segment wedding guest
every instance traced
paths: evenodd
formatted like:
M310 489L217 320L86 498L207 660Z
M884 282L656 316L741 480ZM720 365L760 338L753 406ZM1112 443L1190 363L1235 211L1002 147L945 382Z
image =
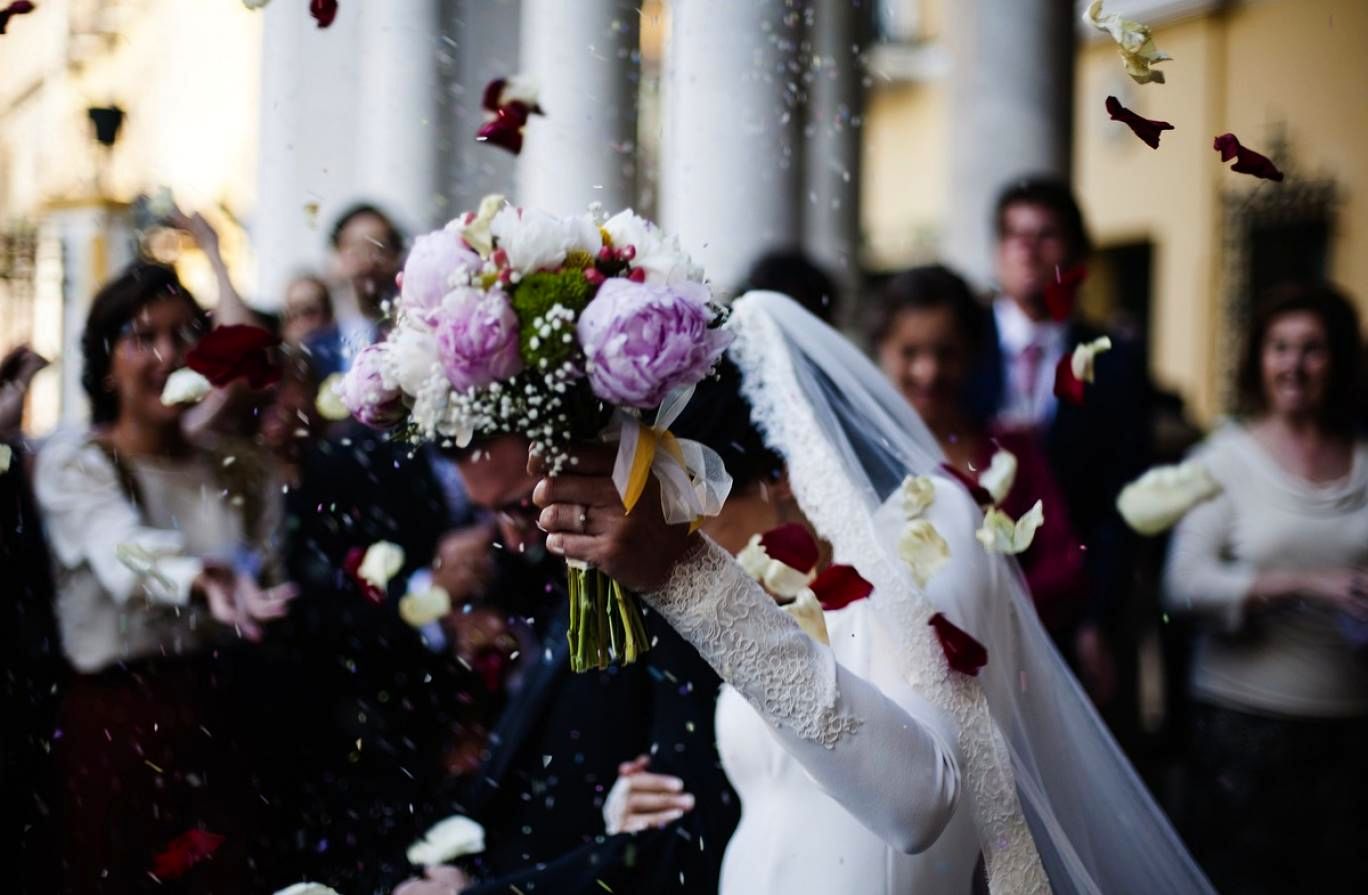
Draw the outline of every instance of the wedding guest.
M263 587L275 576L276 491L248 446L205 448L187 441L180 422L185 408L160 401L166 380L206 325L206 316L169 268L140 261L105 285L92 302L82 340L84 388L91 404L92 428L52 440L38 453L34 486L53 552L57 616L64 653L77 672L61 705L57 756L63 774L67 892L139 892L157 888L149 873L156 857L173 839L197 827L226 837L214 860L193 868L198 885L247 886L251 880L245 847L254 797L232 755L233 731L221 722L222 686L214 652L239 640L260 641L264 624L284 616L293 587Z
M288 345L304 344L314 333L334 324L334 310L330 289L324 280L312 274L302 274L293 278L286 287L281 324L281 337Z
M1150 436L1148 398L1150 391L1141 352L1118 336L1112 336L1113 348L1097 358L1096 378L1081 405L1057 400L1054 394L1055 366L1074 347L1104 334L1078 317L1067 283L1079 274L1090 248L1082 213L1066 184L1044 177L1014 182L1002 192L996 205L995 295L989 322L990 334L970 392L972 405L991 415L996 425L1035 433L1042 439L1050 466L1062 490L1071 519L1086 548L1087 598L1082 619L1065 641L1065 651L1095 701L1104 707L1120 696L1108 718L1114 723L1131 724L1134 689L1117 684L1132 677L1133 638L1124 621L1130 589L1134 539L1114 508L1116 495L1146 466ZM1052 289L1059 299L1047 301Z
M754 290L774 291L789 296L820 319L829 323L836 319L840 309L840 295L835 280L801 249L791 248L771 251L758 258L749 269L738 294Z
M926 423L945 454L948 463L972 480L985 471L998 448L1011 452L1019 464L1015 482L1000 506L1011 518L1018 518L1040 499L1044 508L1044 521L1030 549L1018 557L1034 601L1047 628L1058 637L1072 630L1087 594L1083 568L1084 554L1072 527L1068 507L1034 432L994 427L971 405L967 392L972 368L983 349L988 328L987 311L975 300L966 282L947 267L933 265L911 269L895 276L885 286L875 315L871 341L880 367Z
M330 234L334 272L341 286L334 308L335 319L331 325L320 329L303 343L312 354L319 378L348 369L353 355L379 338L386 303L397 295L396 277L403 265L404 236L389 217L375 205L362 203L349 208L340 215Z
M495 514L501 567L489 589L492 599L531 619L539 642L520 669L522 680L492 732L485 762L433 821L454 813L466 814L486 827L486 851L462 866L467 895L541 891L585 895L604 892L715 892L723 847L736 821L735 799L720 770L712 730L718 679L693 650L654 615L645 619L654 646L636 664L578 674L571 671L566 636L568 617L563 561L547 556L531 495L536 479L527 473L527 442L514 436L481 442L462 454L459 463L474 503ZM655 827L638 835L604 835L603 804L609 788L623 766L644 767L649 757L649 772L670 780L675 789ZM442 891L420 881L411 881L403 892Z
M1204 623L1190 679L1195 705L1192 841L1195 852L1222 893L1363 891L1368 885L1368 860L1362 847L1368 832L1368 789L1368 482L1368 440L1355 433L1355 416L1367 400L1357 378L1360 324L1349 300L1329 285L1277 288L1253 317L1239 371L1241 416L1209 437L1195 454L1222 489L1218 497L1191 510L1174 532L1166 577L1168 610L1192 614Z

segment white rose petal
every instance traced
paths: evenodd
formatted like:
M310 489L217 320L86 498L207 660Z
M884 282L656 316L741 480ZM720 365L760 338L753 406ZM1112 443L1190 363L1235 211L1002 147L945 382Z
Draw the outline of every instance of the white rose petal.
M447 226L457 229L467 244L483 258L489 258L493 250L493 237L491 231L491 224L494 218L507 204L505 197L498 194L489 194L482 199L474 216L467 224L458 219L451 222Z
M13 452L12 448L8 445L4 444L0 444L0 474L7 472L10 467L12 462Z
M481 853L485 848L485 830L480 824L462 815L455 815L438 823L408 849L407 858L415 866L437 866L465 855Z
M1096 356L1107 351L1112 348L1112 342L1106 335L1095 340L1076 346L1072 354L1070 363L1072 373L1078 380L1088 383L1094 382L1095 377L1094 368Z
M747 545L736 556L736 560L750 577L758 581L762 580L766 569L770 560L761 542L761 534L754 534Z
M792 601L782 607L813 640L829 645L830 641L824 618L824 613L820 603L811 589L803 588Z
M909 567L918 585L924 587L933 575L949 560L950 554L948 544L929 520L923 519L911 519L907 524L898 542L899 555Z
M927 476L908 476L903 482L900 489L904 514L907 519L915 519L923 515L928 508L934 503L935 495L935 488L932 479Z
M324 380L319 388L315 403L316 410L323 419L331 421L337 421L346 419L351 415L341 398L340 387L345 375L341 373L333 373Z
M530 108L539 105L539 91L535 81L528 75L520 73L507 78L499 96L499 104L505 104L515 102L522 102Z
M380 541L373 544L368 548L358 569L358 576L382 591L386 590L390 581L400 570L404 564L405 554L401 547L391 542Z
M1083 21L1097 29L1109 34L1118 45L1126 72L1138 83L1165 83L1164 73L1150 67L1155 63L1172 59L1169 55L1158 50L1153 41L1150 28L1142 24L1121 18L1118 14L1102 15L1103 0L1093 0L1084 12Z
M433 585L425 590L407 593L400 601L398 607L401 618L412 627L419 628L431 622L439 620L451 612L452 604L448 591L439 585Z
M340 895L335 890L325 885L314 882L300 882L277 891L273 895ZM265 0L258 0L258 2L265 2Z
M1012 518L995 507L988 510L982 525L976 532L976 537L988 552L1013 555L1023 552L1030 547L1037 530L1044 522L1042 502L1038 500L1020 519L1013 522Z
M772 594L784 598L795 598L816 578L815 571L800 571L770 557L765 550L761 540L762 536L757 534L752 536L746 547L736 556L738 562L746 572Z
M995 504L1000 504L1010 492L1015 480L1018 468L1017 458L1009 451L998 449L993 455L989 465L978 478L978 482L991 496Z
M160 400L163 405L170 406L181 404L194 404L203 400L212 388L211 382L201 374L189 368L181 368L171 373L167 379Z
M1137 532L1144 535L1155 535L1173 526L1194 506L1218 495L1222 489L1199 460L1193 459L1176 465L1163 466L1152 469L1124 488L1117 499L1117 509L1128 524Z

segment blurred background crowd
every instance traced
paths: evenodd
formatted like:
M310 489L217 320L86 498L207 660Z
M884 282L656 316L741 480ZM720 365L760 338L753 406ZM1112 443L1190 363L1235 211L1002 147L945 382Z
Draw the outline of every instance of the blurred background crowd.
M641 749L712 725L705 695L642 670L552 681L541 660L564 577L539 546L527 478L432 446L417 448L317 411L319 385L382 334L410 240L492 192L560 212L633 206L678 235L724 297L759 288L785 292L862 345L933 431L951 467L972 476L1003 446L1021 465L1004 509L1014 517L1041 499L1047 521L1020 562L1044 625L1220 892L1352 891L1363 875L1368 738L1368 423L1362 315L1368 303L1368 165L1361 150L1368 8L1355 0L1117 1L1115 10L1154 26L1169 83L1136 88L1066 0L558 3L548 0L403 0L347 5L326 31L284 0L260 10L182 0L49 0L0 37L0 430L8 461L0 483L4 805L22 892L166 890L146 873L150 853L196 825L226 837L198 891L261 891L301 878L325 879L345 892L388 892L409 873L403 850L432 821L465 809L491 830L484 876L500 879L591 843L606 862L599 810L618 765L598 766L577 722L545 706L575 713L621 689L660 715L642 723ZM238 382L192 407L161 403L166 378L211 327L246 322L281 337L282 379L264 390ZM1119 490L1146 470L1197 453L1226 489L1163 538L1138 538L1114 510ZM473 142L484 82L518 70L539 82L543 107L517 159ZM1238 176L1217 164L1210 138L1230 129L1266 151L1289 176L1279 184ZM1055 398L1054 369L1075 345L1111 336L1083 405ZM384 594L365 595L347 571L356 551L383 539L404 548L404 566ZM152 532L179 561L152 589L136 580L119 546ZM1178 126L1154 152L1102 112L1106 95ZM455 612L418 628L400 618L398 598L433 583L452 594ZM1080 265L1088 274L1067 314L1052 314L1045 294Z

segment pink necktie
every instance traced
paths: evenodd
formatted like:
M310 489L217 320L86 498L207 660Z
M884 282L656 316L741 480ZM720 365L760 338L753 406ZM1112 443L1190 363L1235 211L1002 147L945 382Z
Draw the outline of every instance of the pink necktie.
M1036 393L1039 377L1039 366L1045 350L1037 343L1030 343L1021 350L1017 357L1017 378L1027 407L1034 413L1036 402Z

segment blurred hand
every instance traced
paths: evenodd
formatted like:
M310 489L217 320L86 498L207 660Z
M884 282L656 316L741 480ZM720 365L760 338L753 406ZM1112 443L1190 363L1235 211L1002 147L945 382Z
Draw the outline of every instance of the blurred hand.
M1078 665L1080 679L1096 705L1100 707L1109 704L1115 695L1117 686L1115 665L1109 648L1099 628L1092 624L1083 624L1075 635L1075 654Z
M492 525L483 524L474 527L456 530L444 535L439 542L432 568L433 583L442 586L455 604L468 602L482 595L492 580L495 569L492 555L494 532Z
M1368 569L1335 569L1304 573L1300 576L1300 587L1302 594L1317 601L1348 613L1361 620L1368 620Z
M686 524L671 525L664 522L657 480L652 475L631 514L627 515L611 476L616 454L616 445L595 445L578 448L571 455L578 461L556 477L542 477L533 492L533 502L542 509L537 522L548 534L546 546L550 552L591 564L629 589L643 594L659 589L668 579L672 569L698 542ZM546 475L545 465L538 456L529 458L529 472L535 475Z
M618 777L609 793L602 810L608 834L639 832L646 829L662 827L678 819L694 807L695 800L692 795L683 791L683 781L677 777L648 773L650 758L642 754L632 761L620 764Z
M264 635L260 623L282 618L287 614L289 602L298 595L298 587L291 583L263 589L249 576L235 573L223 567L209 566L196 578L191 591L202 595L213 617L222 624L232 626L246 639L258 643Z
M25 399L34 375L50 364L48 360L30 349L27 345L19 345L8 353L0 362L0 438L18 432L21 425Z
M168 217L168 222L177 229L184 231L190 234L196 244L206 255L217 256L220 250L218 234L211 224L198 211L191 215L187 215L176 207Z
M444 865L425 868L425 878L412 878L402 883L394 890L393 895L457 895L473 881L460 868Z

